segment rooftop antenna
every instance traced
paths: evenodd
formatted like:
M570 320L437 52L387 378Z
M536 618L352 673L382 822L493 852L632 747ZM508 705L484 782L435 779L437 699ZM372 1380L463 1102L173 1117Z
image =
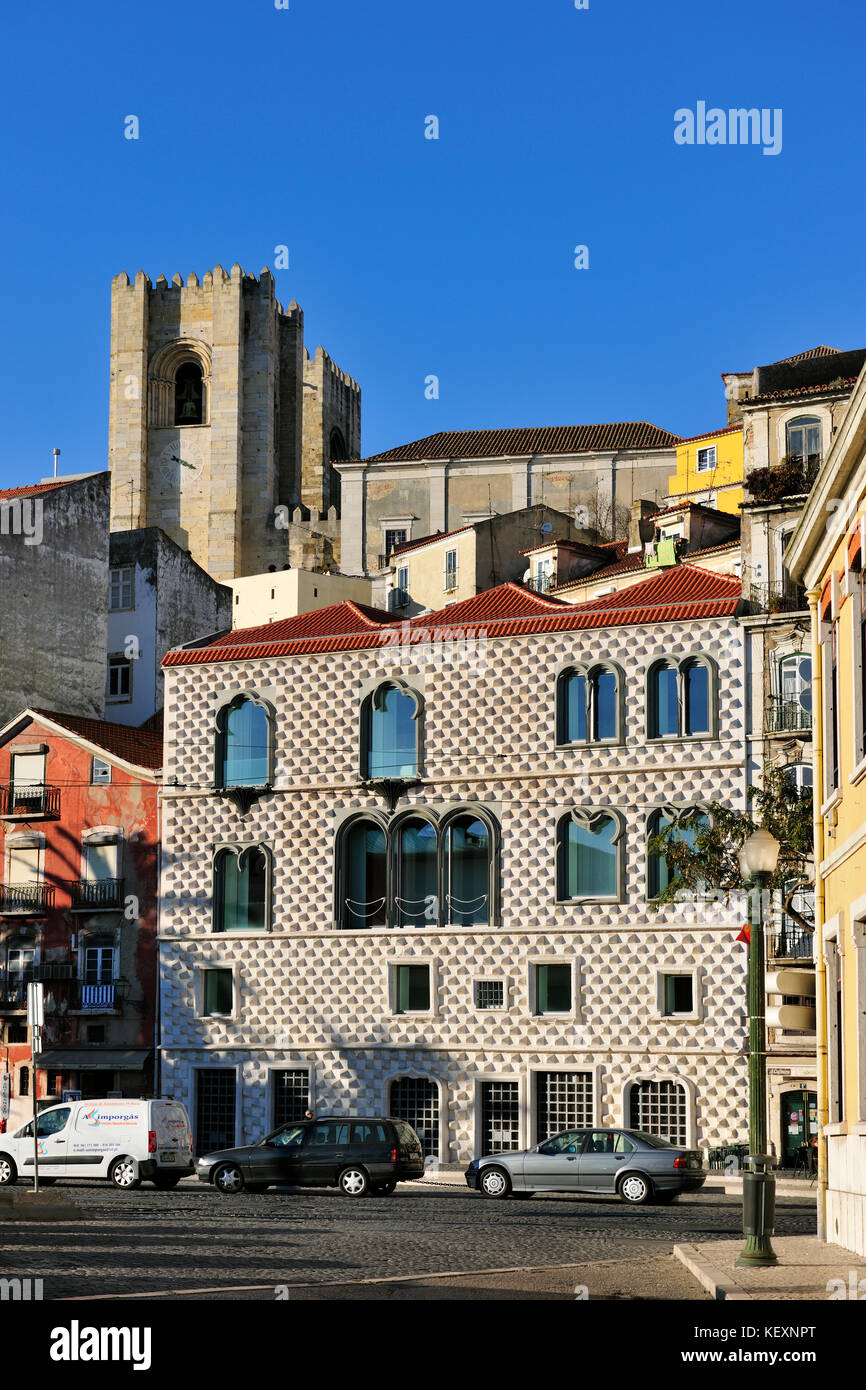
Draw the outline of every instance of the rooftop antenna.
M58 462L61 452L60 448L53 448L53 475L56 479L58 475Z

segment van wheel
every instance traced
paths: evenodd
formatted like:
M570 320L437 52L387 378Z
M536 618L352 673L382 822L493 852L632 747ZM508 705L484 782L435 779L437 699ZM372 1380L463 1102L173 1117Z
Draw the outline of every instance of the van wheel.
M500 1199L506 1197L511 1190L511 1182L506 1170L500 1167L492 1166L483 1170L480 1182L480 1188L485 1197Z
M179 1183L181 1174L171 1174L157 1173L152 1180L155 1187L160 1190L167 1190L173 1188Z
M370 1186L369 1178L365 1170L359 1167L350 1167L343 1170L340 1174L338 1184L341 1191L346 1195L354 1197L361 1197L366 1194Z
M116 1187L123 1190L133 1190L139 1187L141 1182L137 1175L135 1161L129 1156L122 1156L115 1160L109 1171L109 1177Z
M17 1179L17 1170L14 1161L8 1156L4 1154L0 1154L0 1186L14 1185Z
M243 1174L238 1166L233 1164L220 1164L213 1174L213 1183L217 1190L226 1195L230 1195L241 1192L245 1185Z
M652 1188L648 1179L639 1173L629 1173L623 1179L619 1188L619 1194L622 1200L630 1205L638 1205L645 1204L652 1194Z

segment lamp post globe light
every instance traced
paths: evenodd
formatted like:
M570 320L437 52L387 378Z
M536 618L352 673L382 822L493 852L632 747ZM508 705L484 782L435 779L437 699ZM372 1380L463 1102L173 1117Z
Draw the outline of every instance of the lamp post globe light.
M759 828L745 842L738 855L743 878L750 889L750 928L748 998L749 1026L749 1167L743 1174L743 1221L745 1246L736 1263L746 1267L775 1265L778 1261L771 1244L775 1210L775 1180L771 1170L772 1157L767 1153L766 1087L765 960L764 953L763 892L776 870L780 848L778 841L764 828Z

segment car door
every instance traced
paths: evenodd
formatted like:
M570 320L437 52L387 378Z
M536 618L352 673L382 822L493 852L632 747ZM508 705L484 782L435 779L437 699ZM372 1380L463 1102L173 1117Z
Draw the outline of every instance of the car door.
M565 1191L577 1189L579 1180L579 1159L586 1135L586 1131L571 1131L554 1136L526 1153L524 1161L524 1186L539 1191Z
M71 1107L66 1106L45 1111L37 1117L37 1132L38 1166L40 1175L46 1177L68 1177L67 1152ZM33 1130L31 1121L27 1126L20 1150L19 1171L25 1176L34 1176Z
M302 1184L321 1185L335 1185L339 1173L350 1155L349 1134L349 1122L334 1120L317 1122L310 1127L300 1154L298 1181Z
M249 1180L253 1183L275 1183L293 1185L301 1181L299 1173L303 1142L307 1132L307 1125L288 1124L271 1134L261 1143L250 1149L246 1162L249 1172Z
M579 1163L579 1180L582 1191L615 1192L619 1172L628 1165L635 1146L627 1137L615 1130L595 1130L590 1133Z

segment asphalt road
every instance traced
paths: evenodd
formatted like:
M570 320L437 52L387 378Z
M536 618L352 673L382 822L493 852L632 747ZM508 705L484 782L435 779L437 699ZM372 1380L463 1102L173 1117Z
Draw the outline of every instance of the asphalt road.
M148 1184L133 1192L121 1192L94 1181L56 1186L54 1193L69 1192L88 1219L76 1222L27 1223L4 1220L0 1237L0 1276L43 1278L45 1299L141 1296L252 1299L296 1298L575 1297L575 1285L584 1285L587 1298L702 1298L702 1293L669 1255L673 1244L739 1233L741 1199L715 1191L689 1195L671 1206L626 1207L618 1201L544 1194L527 1201L490 1201L465 1189L402 1183L392 1196L351 1199L331 1190L288 1190L226 1197L190 1178L172 1192L158 1192ZM814 1232L815 1206L808 1198L778 1197L776 1229L779 1235Z

